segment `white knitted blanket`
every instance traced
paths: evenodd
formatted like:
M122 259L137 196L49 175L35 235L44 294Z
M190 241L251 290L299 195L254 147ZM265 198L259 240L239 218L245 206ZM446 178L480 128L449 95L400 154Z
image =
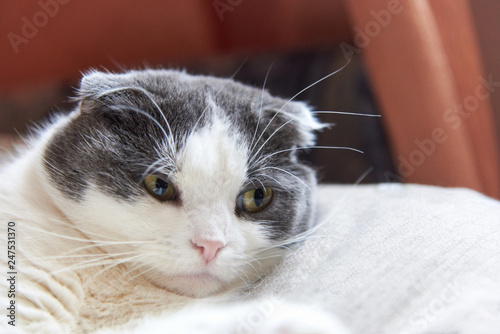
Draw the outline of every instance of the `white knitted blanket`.
M321 186L318 193L319 219L324 222L316 233L298 249L289 255L273 274L264 280L254 293L255 297L272 295L316 305L339 317L353 333L475 333L500 333L500 202L466 189L449 189L427 186L386 184L365 186Z

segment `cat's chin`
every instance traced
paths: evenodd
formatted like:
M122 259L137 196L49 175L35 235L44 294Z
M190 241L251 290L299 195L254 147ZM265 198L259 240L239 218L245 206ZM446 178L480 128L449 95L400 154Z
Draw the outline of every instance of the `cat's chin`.
M210 296L222 291L228 287L228 282L225 282L213 275L206 273L202 273L200 274L184 275L162 276L150 277L150 280L156 285L164 289L176 294L185 296L198 298Z

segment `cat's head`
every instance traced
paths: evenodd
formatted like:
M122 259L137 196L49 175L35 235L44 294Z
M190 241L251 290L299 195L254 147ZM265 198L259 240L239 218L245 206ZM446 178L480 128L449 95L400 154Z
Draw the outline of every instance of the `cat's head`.
M313 223L313 198L316 180L314 172L298 159L299 149L314 143L313 131L322 127L314 118L305 104L273 97L264 91L246 86L227 79L191 75L171 70L147 70L116 74L93 72L83 78L79 92L79 107L51 138L44 153L45 169L55 192L51 196L72 224L105 250L155 284L173 292L194 296L208 295L242 281L255 279L278 260L283 250L279 245L310 228Z

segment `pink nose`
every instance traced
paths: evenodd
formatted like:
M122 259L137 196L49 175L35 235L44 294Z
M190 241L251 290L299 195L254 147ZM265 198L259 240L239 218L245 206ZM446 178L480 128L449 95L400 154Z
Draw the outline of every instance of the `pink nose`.
M193 239L195 240L191 240L191 241L196 248L200 249L202 256L206 263L207 264L213 260L214 260L217 255L218 251L225 246L222 242L218 241L209 240L201 239Z

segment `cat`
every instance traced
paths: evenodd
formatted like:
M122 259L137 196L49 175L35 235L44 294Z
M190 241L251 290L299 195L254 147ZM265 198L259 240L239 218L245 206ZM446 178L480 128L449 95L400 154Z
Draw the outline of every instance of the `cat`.
M304 306L275 301L264 325L251 329L242 328L236 320L255 311L255 301L242 301L241 296L272 269L293 244L305 238L315 223L314 211L315 171L299 158L299 151L314 144L314 131L323 128L305 103L273 97L263 89L252 88L229 79L192 75L176 70L146 69L115 74L92 71L83 76L75 101L78 107L70 114L54 116L28 140L27 146L0 166L0 220L6 232L0 237L5 247L12 246L10 262L2 258L2 273L13 273L0 284L15 295L1 294L1 305L16 309L0 325L4 333L118 333L130 331L136 333L343 333L344 329L334 318Z

